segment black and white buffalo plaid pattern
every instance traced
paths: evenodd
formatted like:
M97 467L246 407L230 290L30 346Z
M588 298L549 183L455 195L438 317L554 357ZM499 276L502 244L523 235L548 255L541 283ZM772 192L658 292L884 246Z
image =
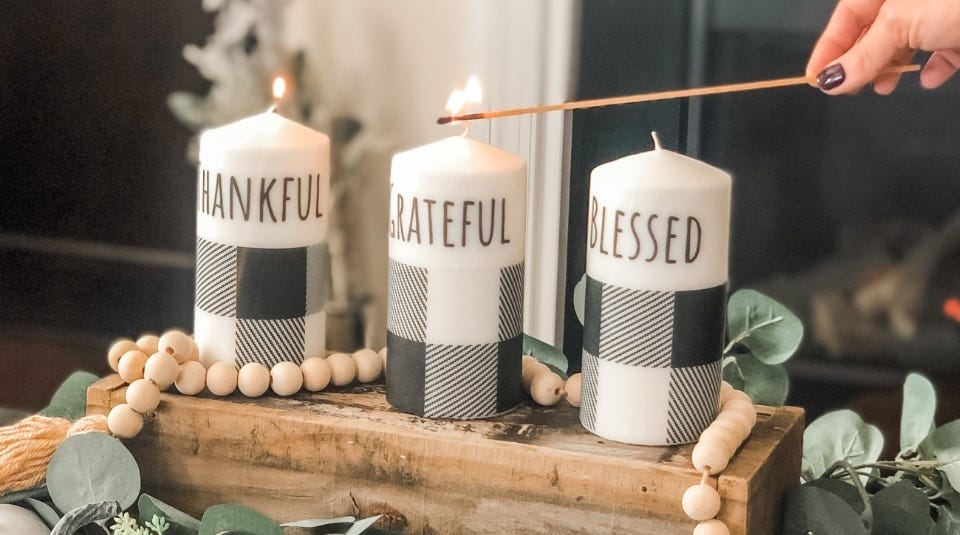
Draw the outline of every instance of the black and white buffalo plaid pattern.
M216 339L233 341L235 363L238 367L249 362L259 362L269 367L281 361L301 362L304 358L307 323L306 318L323 310L327 295L329 271L329 254L325 243L301 247L275 249L240 247L221 244L198 237L195 305L198 310L227 320L216 323L219 328L231 331L217 334Z
M513 408L522 401L521 377L523 274L523 263L490 270L439 270L410 265L390 259L388 271L388 324L387 399L392 405L402 411L428 417L466 419L489 417Z
M672 292L635 290L604 283L589 277L586 284L581 422L591 431L597 432L597 392L605 388L604 373L616 373L615 368L601 362L625 366L669 370L669 375L663 375L667 394L662 410L667 415L664 428L643 435L662 437L662 444L679 444L693 442L717 415L718 407L726 291L726 285L696 290ZM646 426L651 422L622 422L626 425ZM613 406L604 406L602 410L619 410ZM608 401L618 396L604 396Z

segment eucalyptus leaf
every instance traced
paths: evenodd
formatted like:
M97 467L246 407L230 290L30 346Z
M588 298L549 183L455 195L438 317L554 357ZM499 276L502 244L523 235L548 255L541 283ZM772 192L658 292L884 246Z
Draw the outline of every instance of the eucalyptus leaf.
M826 478L816 478L804 484L807 486L815 486L832 493L840 498L850 506L859 515L864 511L865 507L863 499L858 491L853 484L842 480L828 477Z
M345 533L345 535L359 535L365 531L369 528L378 520L383 516L381 515L377 515L356 521Z
M57 448L48 467L47 484L51 498L60 511L72 511L85 505L113 501L118 501L122 509L127 509L135 502L140 491L140 471L132 455L117 439L103 433L87 433L69 437Z
M751 355L747 354L735 357L738 370L743 382L742 390L747 393L756 404L778 406L783 405L787 397L789 388L789 380L785 367L779 364L768 365Z
M63 516L54 527L50 535L72 535L81 528L95 522L105 521L118 515L121 511L121 507L119 503L115 501L105 501L101 503L91 503L80 506L66 513Z
M783 520L783 535L807 535L811 533L818 535L868 535L860 517L843 499L832 493L816 486L802 485L794 488L787 494Z
M84 371L78 371L70 375L58 388L54 394L48 406L38 413L44 416L65 418L71 421L75 421L84 416L86 412L87 389L100 378L95 375Z
M355 522L356 518L352 516L347 516L343 517L326 519L306 519L298 521L283 523L279 525L282 527L289 527L312 528L338 524L351 524Z
M40 499L49 498L49 494L47 488L44 486L10 492L4 495L0 496L0 504L10 504L22 501L27 498L35 498Z
M936 393L931 382L923 376L916 373L911 373L906 378L903 389L903 400L900 430L900 455L905 456L913 454L921 443L934 431L935 427L934 419L937 403Z
M890 506L894 506L898 507L910 515L930 519L930 503L928 498L924 492L915 486L908 480L901 480L879 491L873 498L873 502L875 509Z
M253 535L283 535L283 529L277 523L258 512L239 504L222 504L210 507L204 513L200 524L199 535L215 535L234 532L249 533Z
M523 335L523 354L532 356L541 362L559 371L563 375L568 371L568 364L567 359L563 352L549 344L525 333Z
M803 452L804 470L818 477L836 461L845 460L854 465L876 462L883 448L883 435L877 427L863 422L855 412L848 410L839 410L824 414L808 425L803 436Z
M61 517L61 516L55 509L45 502L29 497L24 500L43 520L51 529L57 524Z
M956 511L953 507L941 505L937 507L938 518L936 528L931 532L936 535L955 535L960 532L960 511Z
M753 290L744 289L736 292L729 298L727 308L727 325L730 342L728 349L738 344L743 345L758 359L767 364L781 364L790 358L798 348L803 337L803 326L799 319L787 308L773 299Z
M586 274L584 274L575 286L572 295L572 302L575 313L582 326L585 321L585 301L586 279Z
M722 376L723 380L730 384L734 389L743 390L745 383L744 378L737 361L737 357L724 357L722 363Z
M960 420L955 420L937 428L920 444L919 449L923 458L937 461L940 465L939 469L946 477L954 489L960 488Z
M170 528L164 535L197 535L200 528L200 521L195 518L160 500L147 494L142 494L137 501L140 518L147 519L152 519L154 515L164 517L170 524Z
M875 507L874 512L874 520L873 533L888 535L910 535L927 534L934 528L935 524L929 514L921 517L910 513L895 504L888 504L882 507Z

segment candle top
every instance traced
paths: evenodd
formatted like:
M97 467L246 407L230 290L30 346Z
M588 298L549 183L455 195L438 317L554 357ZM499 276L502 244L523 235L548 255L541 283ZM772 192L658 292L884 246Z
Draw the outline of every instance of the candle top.
M205 131L200 137L200 161L206 160L205 156L226 151L261 150L277 150L313 147L330 143L327 136L278 114L268 112L251 116L220 127Z
M485 143L462 136L452 136L396 154L393 158L394 169L407 167L416 169L420 173L487 173L519 169L526 165L523 158Z
M649 151L630 155L602 164L594 169L590 178L607 182L619 182L625 187L685 189L696 189L729 186L732 177L724 171L699 160L674 152L660 148Z

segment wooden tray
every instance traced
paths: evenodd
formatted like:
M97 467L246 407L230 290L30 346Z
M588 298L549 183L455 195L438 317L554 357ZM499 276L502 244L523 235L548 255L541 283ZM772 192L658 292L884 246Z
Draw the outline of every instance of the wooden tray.
M563 402L549 409L530 403L495 419L470 421L432 420L396 412L386 403L381 383L282 398L270 396L252 400L236 394L227 398L193 397L164 393L157 413L145 416L144 432L126 443L140 463L145 491L198 516L213 503L241 502L279 521L354 515L359 517L386 514L380 526L406 533L647 533L688 535L696 524L684 516L680 503L684 490L701 479L690 463L691 446L645 447L624 445L596 437L580 426L576 409ZM719 517L737 534L778 534L785 490L798 483L802 449L803 410L795 407L760 407L755 430L719 478L711 479L724 499ZM88 390L88 413L104 413L124 399L125 384L115 375L100 380Z

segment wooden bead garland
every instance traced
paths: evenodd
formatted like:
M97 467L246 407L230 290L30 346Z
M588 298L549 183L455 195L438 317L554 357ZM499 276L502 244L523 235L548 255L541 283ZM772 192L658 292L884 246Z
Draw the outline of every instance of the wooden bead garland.
M130 438L139 433L143 425L142 413L154 411L159 404L160 392L172 385L183 395L196 395L205 388L215 396L227 396L238 390L246 397L258 397L271 390L278 396L290 396L304 389L313 392L322 390L329 385L344 386L356 381L363 383L373 382L386 372L387 348L379 350L361 349L351 354L334 353L326 357L309 357L299 366L291 362L280 362L269 369L261 363L248 363L239 369L231 362L216 362L207 369L199 361L199 348L191 337L180 331L170 330L159 337L149 334L143 335L135 342L128 340L115 340L108 351L108 361L125 382L131 383L126 392L127 403L113 407L107 420L111 433L122 438ZM574 406L580 406L581 374L574 374L565 381L547 366L530 356L524 355L522 363L523 386L540 405L551 406L564 397Z
M692 452L691 459L693 466L703 474L700 483L687 489L682 498L682 507L687 516L700 522L693 531L694 535L729 535L729 528L721 521L714 518L720 511L721 501L718 491L712 486L708 484L709 476L720 473L725 468L736 451L742 444L752 430L757 418L756 409L748 395L735 389L725 381L720 384L720 411L716 419L702 433Z

